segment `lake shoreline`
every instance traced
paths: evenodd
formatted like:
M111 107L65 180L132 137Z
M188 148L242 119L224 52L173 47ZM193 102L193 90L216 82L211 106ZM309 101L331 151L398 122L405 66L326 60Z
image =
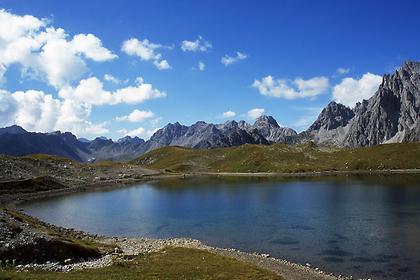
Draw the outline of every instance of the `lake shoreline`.
M128 187L138 183L170 179L181 179L207 177L233 177L266 178L297 178L308 177L312 178L317 177L365 175L382 175L405 174L420 174L420 169L392 169L390 170L360 170L338 171L323 171L303 172L289 173L267 172L244 173L232 172L206 172L184 173L166 174L162 173L155 175L144 175L140 178L136 179L116 179L78 186L66 188L37 192L0 195L0 204L10 207L17 208L19 204L29 201L65 195L73 193L79 193L98 190L110 190L120 188Z
M144 250L154 251L161 250L163 245L168 246L178 246L210 251L219 255L231 257L238 260L253 264L281 275L287 275L286 279L351 279L351 277L337 276L323 272L320 269L295 263L290 262L286 260L273 258L263 252L257 253L248 253L229 248L221 248L209 246L198 240L187 238L169 239L135 238L113 237L99 237L85 232L81 232L87 236L93 236L97 242L104 242L110 244L117 244L118 247L127 248L126 244L131 244L131 246L144 253ZM97 190L104 190L128 187L142 182L155 181L167 179L197 178L204 177L265 177L278 178L335 176L344 175L415 174L420 173L419 169L405 170L347 171L348 172L338 171L294 173L199 173L177 174L164 174L144 176L140 179L103 181L95 184L89 184L82 187L76 187L35 193L23 194L7 195L8 202L7 206L17 210L20 203L27 201L41 199L50 197ZM110 265L109 261L103 261L104 257L109 259L109 254L97 260L100 263ZM128 255L133 252L133 249L123 250L122 254ZM74 265L82 269L92 266L86 266L83 263ZM4 194L0 200L5 200Z
M101 236L84 231L80 231L64 228L43 222L19 210L7 208L0 209L0 216L3 221L11 218L10 213L15 212L19 217L24 217L41 224L49 230L58 231L62 233L62 238L66 239L76 234L77 238L88 239L97 243L115 249L102 254L99 258L79 260L68 264L62 263L52 260L38 264L32 263L16 266L17 271L27 271L33 269L40 269L59 272L68 272L74 270L80 270L96 268L102 268L113 265L114 261L124 261L128 258L142 254L150 254L159 252L168 247L177 247L202 250L221 256L228 257L272 272L289 280L332 280L353 279L352 276L348 277L325 272L322 270L309 264L304 265L273 257L262 252L255 252L251 253L245 252L232 248L221 248L208 245L199 240L186 237L184 238L170 238L166 239L137 237L123 237ZM40 236L39 227L26 224L25 230L30 233L31 237L35 240L39 240L37 236ZM69 259L73 259L65 254L62 258ZM8 243L8 246L16 246L17 244ZM4 236L0 236L0 239L4 239ZM45 234L41 232L41 236Z

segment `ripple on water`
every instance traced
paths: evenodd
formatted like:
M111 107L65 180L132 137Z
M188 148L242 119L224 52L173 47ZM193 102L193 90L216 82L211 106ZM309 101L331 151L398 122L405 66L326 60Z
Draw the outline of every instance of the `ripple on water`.
M380 270L371 270L370 273L372 276L379 276L384 274L384 272Z
M372 259L364 257L353 257L355 258L351 258L350 261L360 263L367 263L372 262Z
M349 252L342 250L338 248L333 248L335 249L330 249L322 250L320 254L321 255L333 256L338 257L349 257L353 256L353 254Z
M291 229L297 230L301 230L310 231L315 230L315 228L311 226L301 225L295 225L291 226Z
M299 244L299 241L297 239L290 237L286 237L288 236L284 237L273 239L268 242L271 244L289 245L294 245Z
M399 256L395 255L393 255L379 254L375 256L374 260L379 263L387 263L391 262L391 261L399 258Z
M344 263L344 259L343 258L333 257L324 257L323 260L327 262L336 263Z
M343 235L337 233L333 235L338 239L342 241L346 241L350 239L349 238Z
M405 273L410 271L411 269L408 267L402 267L397 270L400 272Z
M327 241L327 244L331 245L335 245L339 243L339 240L331 239Z

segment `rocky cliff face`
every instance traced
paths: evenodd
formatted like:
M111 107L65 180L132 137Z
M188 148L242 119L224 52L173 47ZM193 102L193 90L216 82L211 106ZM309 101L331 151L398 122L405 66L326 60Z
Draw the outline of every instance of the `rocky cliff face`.
M346 126L350 120L354 117L354 112L349 108L339 103L332 101L323 109L315 122L310 126L308 130L312 131L316 131L322 129L330 130Z
M315 122L305 133L317 143L330 143L342 146L356 147L363 146L371 146L384 143L410 141L420 141L420 62L406 62L402 67L393 74L384 76L381 84L377 92L368 100L364 100L357 104L353 110L342 105L332 102L323 110L318 118Z
M418 134L420 123L420 62L407 62L397 71L391 75L385 75L382 82L376 94L368 100L357 104L355 109L356 115L355 119L351 122L348 133L343 144L350 146L370 146L388 142L400 142L410 140L412 141L419 140L420 135Z
M341 146L343 145L344 138L348 130L348 125L350 121L354 118L354 111L344 105L332 101L323 109L315 122L310 126L306 132L300 134L301 138L307 140L312 140L317 143L322 144L334 145Z

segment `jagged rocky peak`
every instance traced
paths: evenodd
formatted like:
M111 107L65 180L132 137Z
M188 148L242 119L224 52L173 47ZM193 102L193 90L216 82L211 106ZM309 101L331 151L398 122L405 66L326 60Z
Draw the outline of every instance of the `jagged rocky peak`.
M144 140L136 136L134 137L129 136L125 136L117 140L117 143L122 144L140 144L145 142Z
M324 108L320 114L315 122L309 127L308 131L314 131L319 130L323 128L327 130L331 130L341 126L342 127L346 126L348 123L355 115L352 109L342 104L332 101Z
M154 142L158 142L162 145L169 145L174 138L177 138L183 135L187 131L188 127L180 124L179 122L173 123L175 124L170 123L165 126L157 131L151 136L150 141Z
M244 129L245 130L249 129L251 125L246 122L243 120L242 120L238 122L238 126L240 129Z
M276 143L280 142L285 143L289 143L290 141L289 137L297 135L296 131L290 128L280 127L276 120L271 116L267 116L263 115L256 119L255 123L247 130L257 131L260 135L264 137L268 142L272 143Z
M405 72L411 73L415 73L419 74L420 72L420 62L412 61L407 61L406 60L399 71L400 73Z
M220 129L225 130L231 130L240 128L239 127L239 123L234 120L229 120L222 124L216 126Z
M264 127L268 126L273 127L280 127L275 119L271 116L261 115L263 116L258 117L255 122L253 126L256 127Z
M0 135L3 134L7 133L10 134L20 134L27 133L27 131L21 127L17 125L12 125L12 126L1 128L0 129Z
M103 145L113 144L113 143L112 139L107 139L106 137L100 136L102 137L97 137L89 143L89 146L94 147L105 146Z

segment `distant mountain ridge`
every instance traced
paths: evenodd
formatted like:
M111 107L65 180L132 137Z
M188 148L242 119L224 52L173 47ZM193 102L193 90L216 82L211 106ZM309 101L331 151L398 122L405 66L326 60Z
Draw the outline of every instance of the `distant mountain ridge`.
M260 116L253 124L249 124L244 121L228 121L222 124L213 124L200 121L190 126L186 126L179 123L170 123L153 134L148 141L135 137L126 136L116 141L102 137L98 137L91 141L82 138L78 139L70 132L35 133L27 131L16 125L0 129L0 153L17 156L36 153L43 153L68 157L78 161L115 160L131 160L145 153L158 148L169 146L181 146L193 148L208 148L238 146L245 144L263 144L282 143L291 144L312 141L318 144L345 147L373 146L384 143L420 141L420 62L405 62L401 68L391 75L384 75L383 80L377 91L370 99L359 102L354 109L349 108L333 101L326 106L312 125L305 131L298 133L291 128L281 127L272 116Z
M39 133L29 132L18 126L0 129L0 153L5 154L19 156L38 153L50 154L68 157L78 161L117 160L131 160L149 151L166 146L181 146L193 148L207 148L236 146L244 144L268 144L280 142L288 143L292 137L298 135L293 129L282 127L270 116L260 116L252 126L244 121L228 121L223 124L210 124L200 121L190 126L186 126L176 123L167 125L153 134L148 141L135 137L126 136L116 141L102 137L98 137L91 141L84 139L77 139L75 135L69 132L62 133L58 131L50 133Z

